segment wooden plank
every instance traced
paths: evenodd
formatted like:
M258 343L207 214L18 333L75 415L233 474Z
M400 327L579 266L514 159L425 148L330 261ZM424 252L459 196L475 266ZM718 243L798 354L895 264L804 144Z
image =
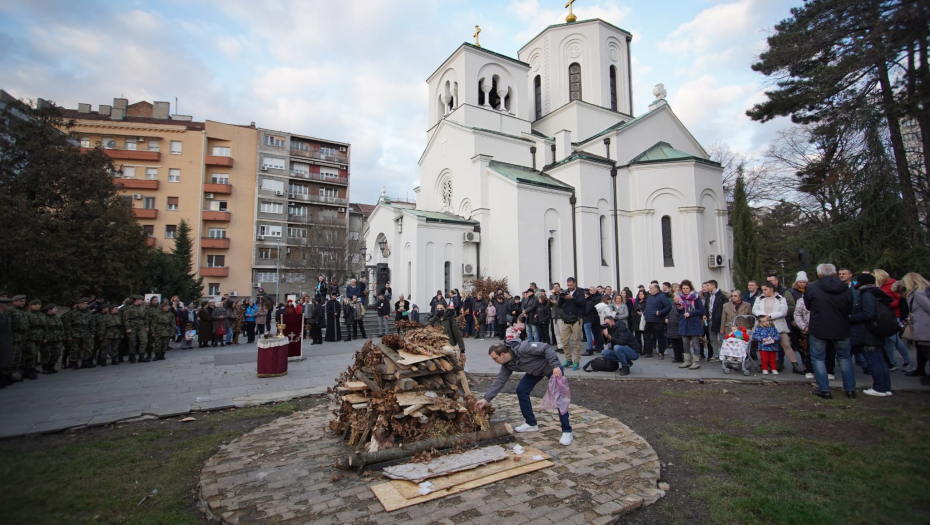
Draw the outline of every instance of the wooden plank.
M484 465L505 460L511 460L512 456L501 446L491 446L459 453L445 455L425 463L409 463L387 468L383 472L384 476L394 479L416 483L420 483L429 479L450 475L456 472L471 470Z
M359 403L351 405L353 409L367 409L368 407L368 403L366 402L362 403Z
M460 378L462 387L466 395L472 395L468 382L467 377L464 371L460 371L458 374Z
M408 378L399 379L396 384L402 391L408 391L412 390L417 386L417 382L412 379Z
M440 359L438 359L435 361L443 370L448 372L453 370L454 366L450 363L444 358Z
M347 401L353 404L366 402L370 399L364 395L358 394L353 393L351 394L347 394L343 396L343 400Z
M432 361L425 361L424 364L430 371L436 371L438 368L436 364Z
M368 390L370 387L361 381L350 381L345 383L344 382L344 387L351 391L361 391Z
M379 343L378 347L386 357L390 359L397 367L404 369L409 369L410 365L403 363L404 359L395 351L383 343Z
M344 386L337 386L336 389L337 393L341 395L351 392L349 389Z
M372 491L388 512L434 500L513 477L553 466L552 461L538 461L533 463L471 481L450 488L432 492L424 496L408 499L399 493L392 482L382 484L371 487Z
M434 491L446 489L471 481L533 463L549 459L548 455L533 447L526 447L523 454L519 456L521 461L515 461L511 459L516 455L510 450L505 451L508 456L506 460L479 466L469 470L447 474L430 479ZM412 499L420 496L418 483L405 480L394 480L392 483L405 498ZM533 456L542 456L542 460L534 460ZM388 469L397 467L385 467Z
M381 389L374 381L366 377L360 370L356 370L354 375L356 379L357 379L365 385L366 385L366 388L376 392L380 391Z
M397 401L399 406L424 405L432 405L435 398L431 398L421 394L402 392L396 394Z
M441 357L437 355L425 355L415 354L409 353L403 350L400 350L396 352L402 360L396 364L413 365Z
M427 405L421 404L415 404L417 405L412 405L404 409L403 412L405 415L409 415L414 412Z

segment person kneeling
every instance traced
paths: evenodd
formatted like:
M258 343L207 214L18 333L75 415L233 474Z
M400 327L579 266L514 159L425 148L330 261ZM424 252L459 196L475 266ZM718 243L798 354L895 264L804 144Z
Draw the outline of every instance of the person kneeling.
M501 391L513 372L525 372L516 389L519 404L525 423L515 428L517 432L535 432L539 430L530 399L530 393L542 378L563 377L562 368L554 348L546 343L528 341L523 343L518 339L513 339L508 346L499 342L490 347L489 355L501 367L498 375L484 396L477 404L480 409L492 400ZM567 446L573 442L572 428L569 423L569 415L567 411L559 416L562 430L560 444Z
M604 335L609 342L601 353L603 358L615 361L620 364L619 374L622 376L629 375L632 362L638 359L640 355L641 346L634 334L630 331L625 322L617 322L614 316L605 316L605 325L602 325Z

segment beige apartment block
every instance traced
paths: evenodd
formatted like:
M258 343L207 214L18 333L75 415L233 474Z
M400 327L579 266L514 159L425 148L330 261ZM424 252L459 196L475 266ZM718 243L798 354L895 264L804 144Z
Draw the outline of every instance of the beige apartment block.
M171 115L169 102L139 102L129 105L127 100L118 98L110 105L101 105L93 112L89 104L80 104L77 110L63 110L63 117L74 120L75 126L68 131L87 149L99 147L112 159L114 166L114 184L119 185L121 195L149 236L150 245L169 252L173 247L176 230L182 219L190 225L195 246L193 265L204 280L203 296L250 295L252 280L251 260L254 217L256 160L258 133L254 126L240 126L211 121L196 122L189 116Z

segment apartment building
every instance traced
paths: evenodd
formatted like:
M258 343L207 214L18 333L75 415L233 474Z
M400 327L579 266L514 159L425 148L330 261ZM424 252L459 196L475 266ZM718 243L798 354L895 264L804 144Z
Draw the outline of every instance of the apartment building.
M345 271L350 243L348 239L348 217L350 144L267 129L259 128L256 181L254 249L252 255L254 288L262 287L272 296L311 290L316 284L316 275L325 274L332 279Z
M258 131L252 126L240 126L211 121L197 122L191 116L171 115L169 102L139 102L129 105L127 99L115 98L112 105L100 104L95 112L89 104L80 103L76 110L62 109L64 119L73 119L75 126L68 131L87 149L101 147L114 163L114 183L119 186L122 197L149 236L150 245L169 251L173 248L177 228L182 219L190 225L195 246L193 265L204 280L204 296L251 295L252 273L251 260L254 217L256 158Z

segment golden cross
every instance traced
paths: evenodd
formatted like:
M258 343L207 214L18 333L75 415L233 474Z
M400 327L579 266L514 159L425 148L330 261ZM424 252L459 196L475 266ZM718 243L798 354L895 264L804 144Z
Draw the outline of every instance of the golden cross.
M565 6L565 7L569 9L569 14L566 18L567 23L568 22L573 22L577 19L575 15L573 14L572 9L572 4L576 1L574 0L568 0L568 1Z
M475 34L474 32L473 36L475 39L475 46L477 47L481 47L479 41L479 35L481 31L480 27L477 24L475 27Z

